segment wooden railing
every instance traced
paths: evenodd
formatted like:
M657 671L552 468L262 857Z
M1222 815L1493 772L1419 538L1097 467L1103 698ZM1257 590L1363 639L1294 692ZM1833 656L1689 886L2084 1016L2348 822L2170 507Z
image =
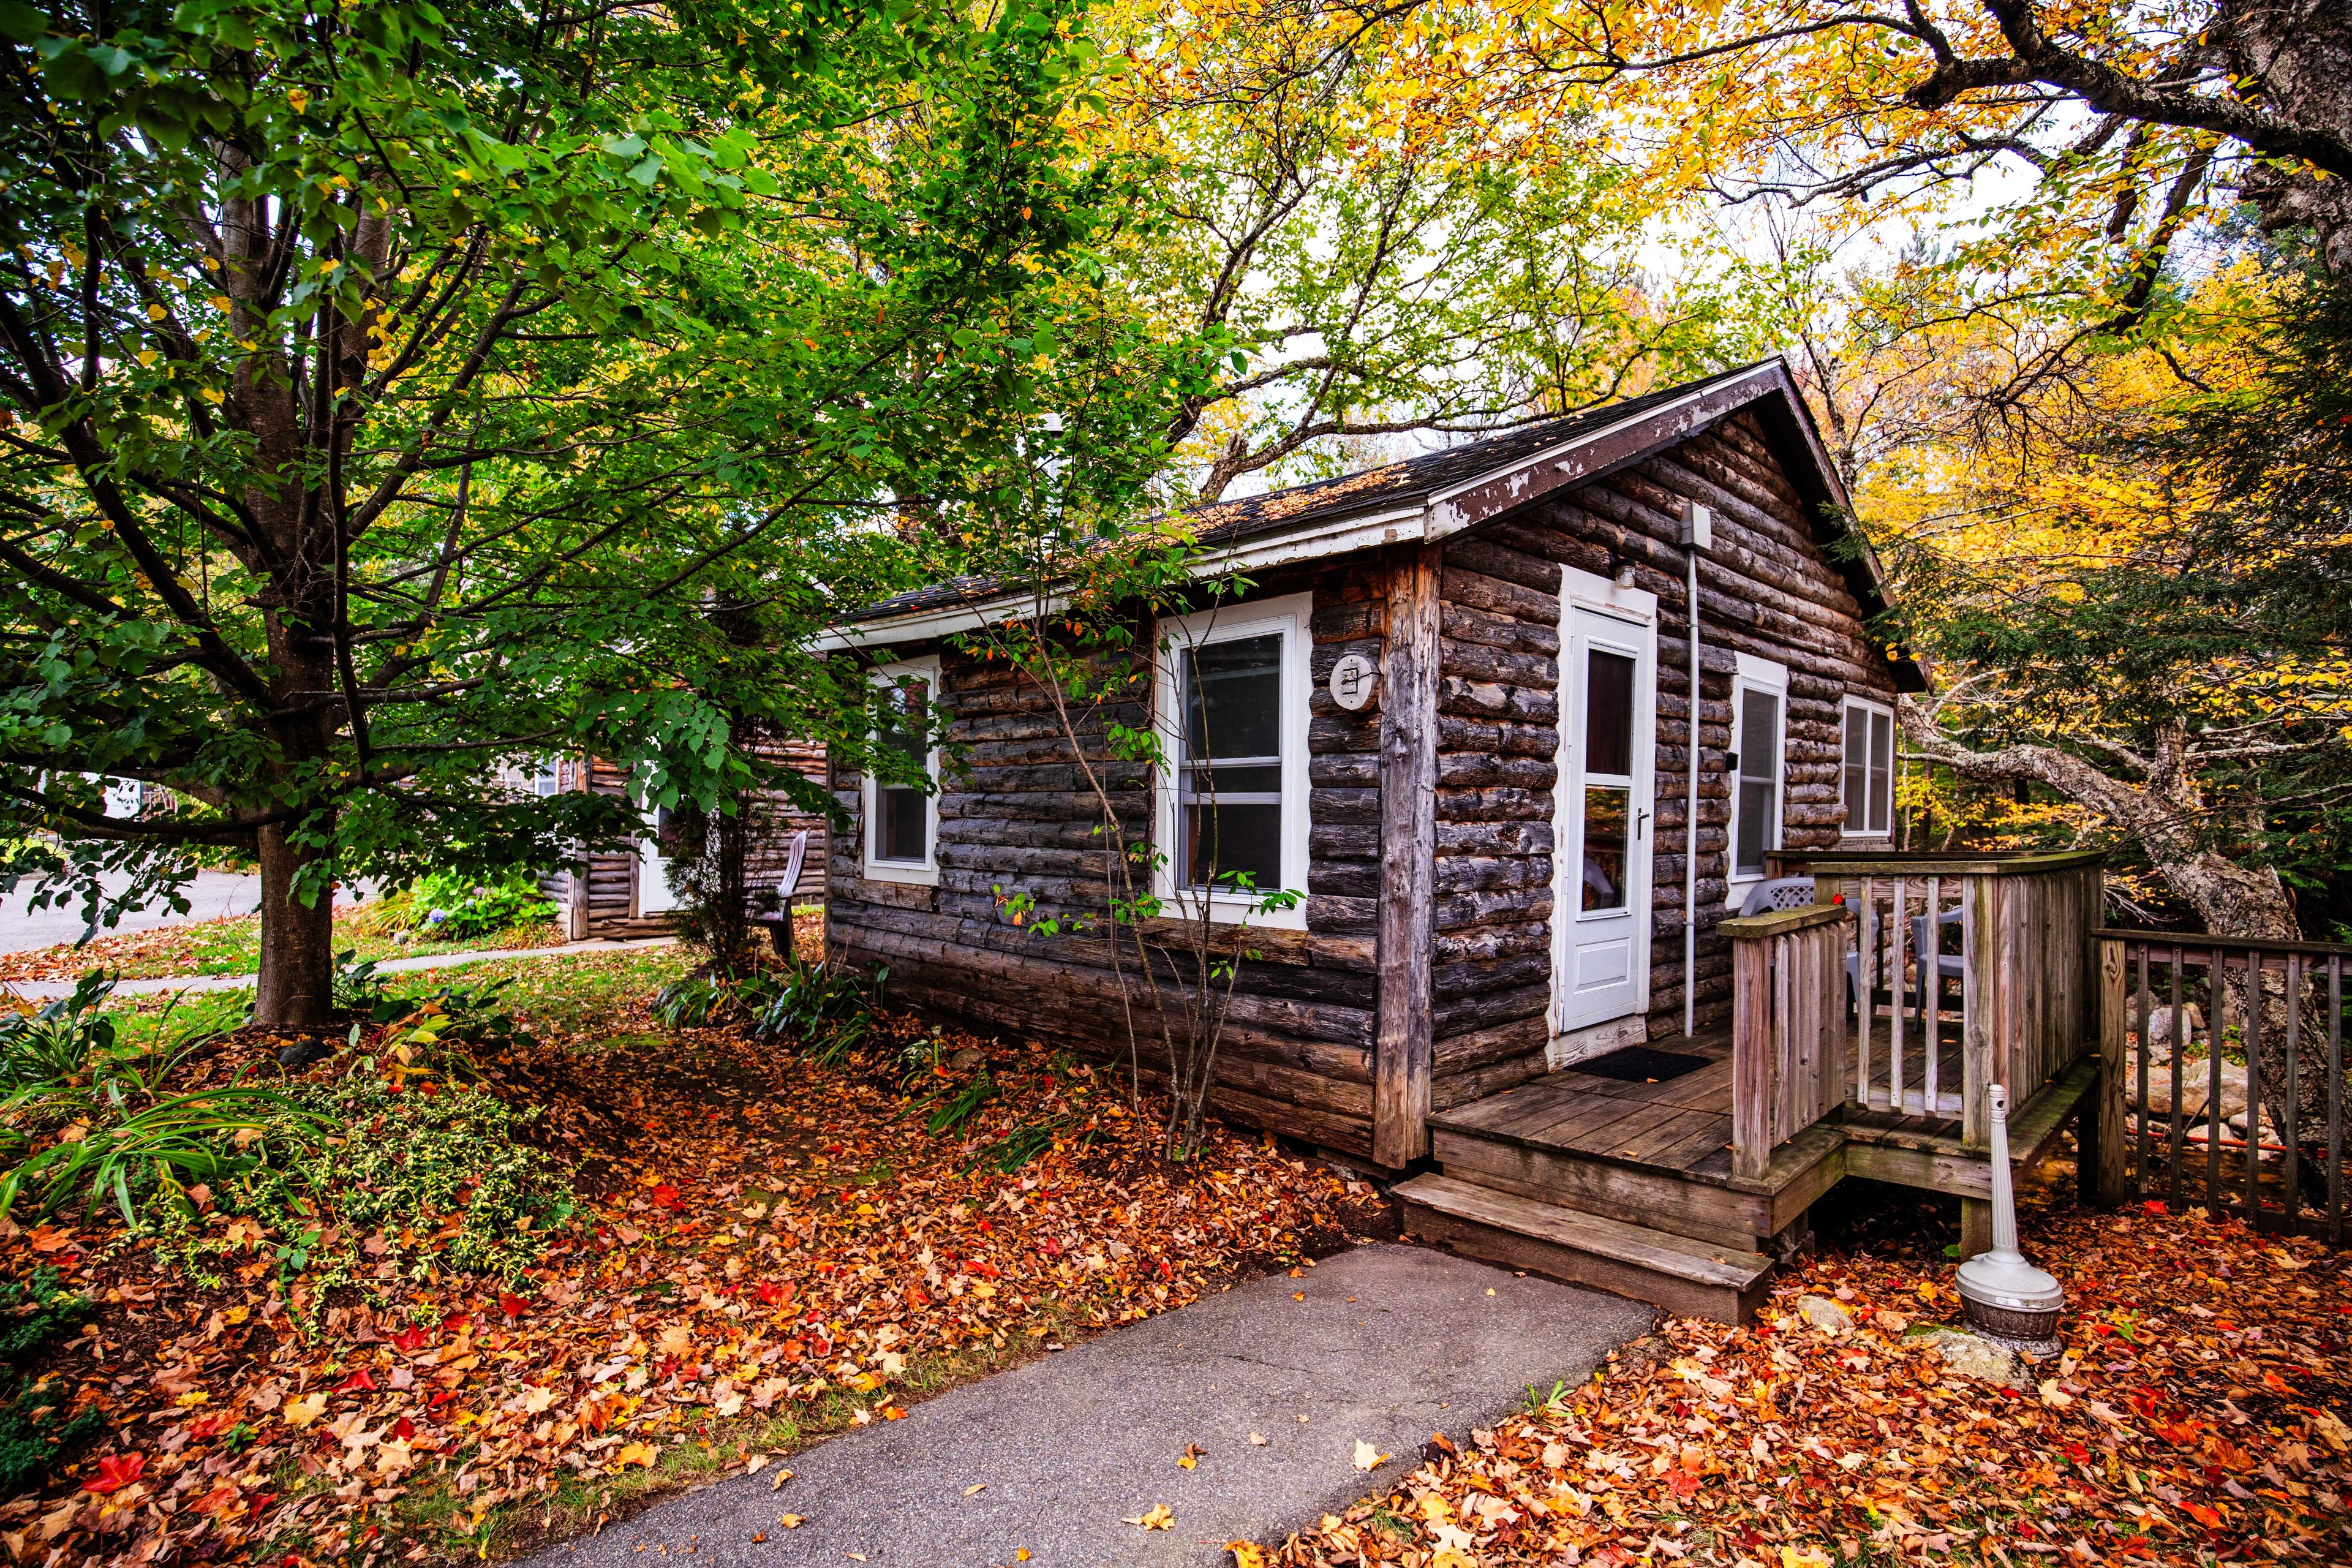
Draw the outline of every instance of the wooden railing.
M1853 944L1853 911L1839 906L1820 905L1724 921L1721 928L1732 939L1734 978L1732 1163L1736 1177L1761 1178L1779 1146L1826 1117L1840 1102L1845 1077L1847 954Z
M2352 946L2102 930L2102 1049L2122 1069L2111 1093L2110 1118L2129 1146L2131 1194L2233 1214L2257 1228L2313 1234L2340 1246L2346 1238L2345 1198L2347 971L2352 968Z
M1869 1110L1960 1121L1964 1142L1981 1146L1990 1136L1985 1086L2000 1081L2021 1108L2094 1043L2098 993L2092 935L2102 921L2103 856L2084 852L2016 856L1790 854L1778 857L1777 874L1813 876L1817 900L1838 900L1857 915L1861 937L1853 956L1861 1006L1851 1060L1848 1100Z

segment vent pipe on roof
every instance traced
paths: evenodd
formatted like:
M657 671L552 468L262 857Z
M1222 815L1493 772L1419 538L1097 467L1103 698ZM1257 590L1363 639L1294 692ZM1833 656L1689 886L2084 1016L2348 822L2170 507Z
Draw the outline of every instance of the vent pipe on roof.
M1681 509L1678 543L1686 550L1686 613L1688 623L1688 688L1686 715L1685 800L1685 857L1684 941L1684 1036L1687 1040L1695 1027L1697 853L1697 793L1700 755L1700 620L1697 562L1699 552L1711 548L1712 511L1703 504L1685 500Z

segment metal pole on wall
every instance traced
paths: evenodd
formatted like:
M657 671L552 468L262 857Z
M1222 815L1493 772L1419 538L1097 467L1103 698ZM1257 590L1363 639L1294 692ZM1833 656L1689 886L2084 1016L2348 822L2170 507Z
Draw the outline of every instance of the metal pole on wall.
M1711 545L1712 511L1705 504L1685 500L1682 508L1679 542L1686 549L1686 601L1689 676L1686 721L1685 874L1684 934L1684 1037L1690 1038L1695 1027L1697 853L1697 787L1700 755L1700 619L1697 563L1698 553Z

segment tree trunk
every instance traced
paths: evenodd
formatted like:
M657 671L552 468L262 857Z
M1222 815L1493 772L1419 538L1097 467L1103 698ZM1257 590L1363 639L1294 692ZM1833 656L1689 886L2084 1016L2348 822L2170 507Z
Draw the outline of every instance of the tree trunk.
M298 876L310 861L310 854L287 842L284 826L273 824L257 830L262 889L258 978L255 1022L273 1027L299 1029L321 1028L331 1023L334 963L332 946L332 888L320 891L314 904L305 906L294 894Z

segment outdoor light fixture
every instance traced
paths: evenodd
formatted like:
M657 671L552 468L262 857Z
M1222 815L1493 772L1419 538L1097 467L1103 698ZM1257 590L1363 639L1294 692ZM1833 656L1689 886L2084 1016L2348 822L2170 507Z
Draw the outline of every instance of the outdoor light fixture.
M1958 1287L1969 1323L1983 1336L2033 1355L2057 1355L2063 1349L2054 1331L2066 1298L2053 1276L2032 1265L2018 1250L2015 1209L2006 1127L2007 1097L2004 1086L1992 1084L1987 1089L1990 1118L1990 1168L1993 1238L1991 1249L1962 1263L1958 1272Z

